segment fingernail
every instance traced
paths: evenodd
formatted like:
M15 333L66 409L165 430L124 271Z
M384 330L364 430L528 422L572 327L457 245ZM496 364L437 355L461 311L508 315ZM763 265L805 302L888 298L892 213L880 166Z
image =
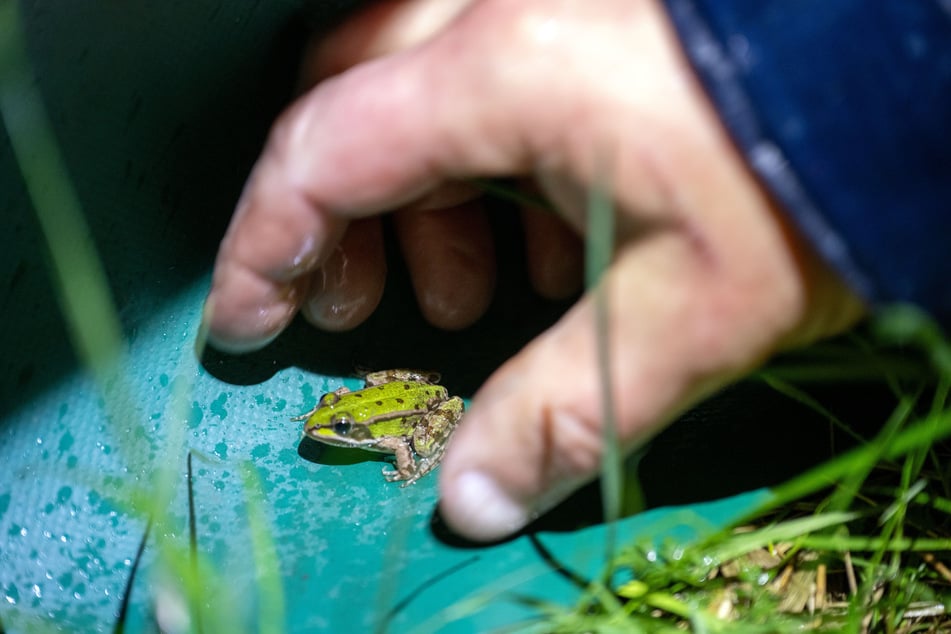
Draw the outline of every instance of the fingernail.
M195 342L195 350L199 358L203 355L208 345L222 352L233 354L239 354L253 351L262 348L276 338L280 331L261 335L240 337L236 336L224 336L211 330L214 319L215 303L214 293L210 293L205 301Z
M331 291L311 297L303 306L303 311L310 322L322 329L333 332L337 331L348 330L366 318L371 311L366 309L370 300L364 295L349 295L335 291Z
M452 523L457 530L470 538L487 541L506 537L526 525L532 518L531 511L513 499L490 477L480 471L469 471L460 475L456 480L454 493L456 497L451 504L454 510Z
M279 332L263 336L253 337L247 337L242 339L234 338L225 338L210 332L207 335L207 342L209 346L221 352L234 355L243 354L256 351L266 346L278 337Z

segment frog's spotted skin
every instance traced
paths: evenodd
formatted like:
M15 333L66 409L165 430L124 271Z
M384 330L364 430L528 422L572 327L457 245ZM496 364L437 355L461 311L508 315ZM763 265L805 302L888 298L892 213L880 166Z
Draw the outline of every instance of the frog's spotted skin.
M304 434L316 441L335 446L357 448L395 455L396 469L384 469L383 474L387 481L404 481L404 487L414 483L435 468L441 460L450 437L463 415L464 405L460 397L450 397L445 387L436 384L439 374L400 369L370 373L366 376L364 389L352 392L344 387L323 395L314 410L296 419L305 420Z

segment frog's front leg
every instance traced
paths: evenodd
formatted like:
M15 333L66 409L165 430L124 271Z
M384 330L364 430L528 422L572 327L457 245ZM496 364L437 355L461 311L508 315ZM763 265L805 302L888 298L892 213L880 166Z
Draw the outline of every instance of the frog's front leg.
M398 437L390 437L382 440L378 442L377 447L381 449L385 449L394 454L396 465L395 469L384 468L382 472L385 479L389 482L404 480L411 481L416 481L417 465L411 447L406 439Z
M415 427L413 435L413 449L420 458L419 464L415 466L415 473L401 486L405 487L415 482L438 466L442 459L451 436L462 417L464 412L464 401L459 397L453 397L443 402L422 417L422 421Z

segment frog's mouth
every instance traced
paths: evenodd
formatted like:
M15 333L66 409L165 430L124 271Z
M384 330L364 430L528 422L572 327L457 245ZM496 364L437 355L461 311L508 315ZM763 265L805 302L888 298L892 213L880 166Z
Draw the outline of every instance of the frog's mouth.
M362 426L352 426L344 430L336 428L340 425L329 425L310 428L305 430L305 435L320 442L335 446L344 447L368 447L373 444L375 439L367 428Z

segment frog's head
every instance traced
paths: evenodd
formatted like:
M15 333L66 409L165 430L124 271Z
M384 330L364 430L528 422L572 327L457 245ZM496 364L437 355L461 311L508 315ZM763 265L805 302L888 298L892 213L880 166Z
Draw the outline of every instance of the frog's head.
M375 401L365 398L362 393L348 393L342 394L330 393L323 396L317 408L307 420L304 426L304 434L314 440L331 445L372 449L383 440L393 437L401 437L412 432L412 426L415 418L420 412L416 410L396 409L392 401L399 400L400 405L404 403L403 399L385 398Z
M372 442L373 438L370 426L360 413L353 410L352 403L349 403L339 395L331 392L323 396L314 412L308 418L304 426L304 434L312 439L329 444L350 447Z
M325 421L315 421L313 415L307 422L304 429L304 434L313 439L329 444L343 446L357 446L370 443L374 440L371 426L356 422L350 414L346 412L332 413Z

